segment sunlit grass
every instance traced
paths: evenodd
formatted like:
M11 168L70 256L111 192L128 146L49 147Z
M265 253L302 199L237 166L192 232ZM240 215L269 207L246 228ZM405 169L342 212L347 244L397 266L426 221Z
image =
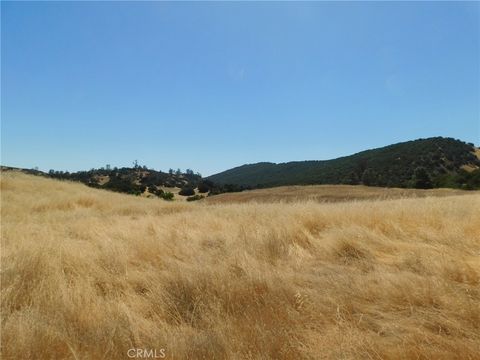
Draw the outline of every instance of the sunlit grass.
M88 188L82 185L5 172L1 178L2 234L2 359L126 359L129 348L166 348L167 358L184 359L362 359L477 359L480 353L480 194L434 198L383 200L321 204L313 202L246 204L171 203L156 199L145 199Z

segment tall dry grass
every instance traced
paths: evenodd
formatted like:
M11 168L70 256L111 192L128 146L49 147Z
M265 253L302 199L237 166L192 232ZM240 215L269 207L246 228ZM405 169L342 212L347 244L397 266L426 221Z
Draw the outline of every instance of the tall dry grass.
M317 202L335 202L365 200L390 200L404 198L439 197L457 195L465 195L470 193L469 191L445 188L424 190L418 189L370 187L361 185L308 185L304 186L282 186L273 188L257 189L239 192L227 193L220 194L216 196L208 197L205 201L211 204L226 203L246 203L250 202L271 203L276 203L280 202L284 203L312 201Z
M16 174L4 173L1 180L2 236L1 289L2 359L126 359L129 348L165 349L168 359L477 359L480 354L480 195L329 204L302 202L286 204L240 204L172 203L94 190L81 185Z

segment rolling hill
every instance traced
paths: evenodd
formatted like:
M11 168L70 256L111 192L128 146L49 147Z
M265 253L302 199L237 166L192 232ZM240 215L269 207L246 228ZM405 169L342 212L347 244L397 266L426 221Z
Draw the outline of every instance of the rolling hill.
M84 171L72 172L51 170L47 173L33 169L26 169L2 166L0 170L5 171L21 172L32 175L43 176L63 180L78 181L90 187L98 188L123 193L153 197L157 196L171 201L175 196L178 200L192 195L207 194L210 189L207 185L204 185L200 174L195 174L192 170L188 169L184 172L171 170L168 172L159 171L142 166L135 165L134 167L111 168L110 166L103 168Z
M219 194L215 196L209 196L205 201L209 204L252 203L282 203L307 202L330 203L360 201L393 200L397 199L452 196L453 195L468 195L474 193L480 194L480 191L468 191L457 189L439 188L441 189L417 189L395 188L375 187L359 185L296 185L292 186L282 186L270 188L248 190L240 192L231 192Z
M348 156L330 160L320 161L297 161L277 164L265 162L244 165L211 176L206 179L218 184L230 184L255 188L272 187L286 185L343 184L361 184L374 186L427 188L436 187L444 187L474 189L480 188L480 161L478 149L472 144L451 138L433 137L394 144L380 148L364 151Z
M142 166L115 168L108 167L86 171L68 172L51 170L47 173L32 169L23 169L1 166L1 171L15 171L65 180L79 181L88 186L118 192L151 197L156 196L169 200L178 195L178 198L192 196L191 200L197 200L205 196L261 188L298 185L361 185L396 188L418 188L422 189L437 188L480 189L480 149L471 144L450 138L436 137L405 142L365 151L353 155L325 161L297 161L277 164L265 162L240 166L205 178L191 170L162 172Z
M165 350L166 359L298 360L326 359L477 359L480 353L479 310L480 264L477 257L480 244L480 194L464 191L462 196L434 197L328 203L305 201L286 203L211 204L207 201L192 203L163 201L90 188L82 184L13 172L2 172L0 179L2 213L1 240L1 359L130 359L127 352L132 348ZM377 191L390 189L368 188Z

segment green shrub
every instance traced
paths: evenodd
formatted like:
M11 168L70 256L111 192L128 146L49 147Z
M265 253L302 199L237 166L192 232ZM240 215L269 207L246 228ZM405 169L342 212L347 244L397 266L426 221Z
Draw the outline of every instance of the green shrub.
M174 194L170 192L162 192L159 196L163 199L168 201L172 201L174 198Z
M205 197L202 195L196 195L188 197L187 198L186 200L190 202L191 201L195 201L203 199Z

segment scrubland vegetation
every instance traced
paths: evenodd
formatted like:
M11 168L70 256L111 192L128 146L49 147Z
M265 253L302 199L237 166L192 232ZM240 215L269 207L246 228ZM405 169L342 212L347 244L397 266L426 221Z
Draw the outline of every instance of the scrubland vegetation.
M1 180L2 234L1 291L2 359L126 359L129 348L166 349L167 359L480 359L480 195L475 192L460 196L411 198L331 203L296 201L288 203L210 204L204 200L179 203L131 196L90 188L83 185L16 173L4 173Z

